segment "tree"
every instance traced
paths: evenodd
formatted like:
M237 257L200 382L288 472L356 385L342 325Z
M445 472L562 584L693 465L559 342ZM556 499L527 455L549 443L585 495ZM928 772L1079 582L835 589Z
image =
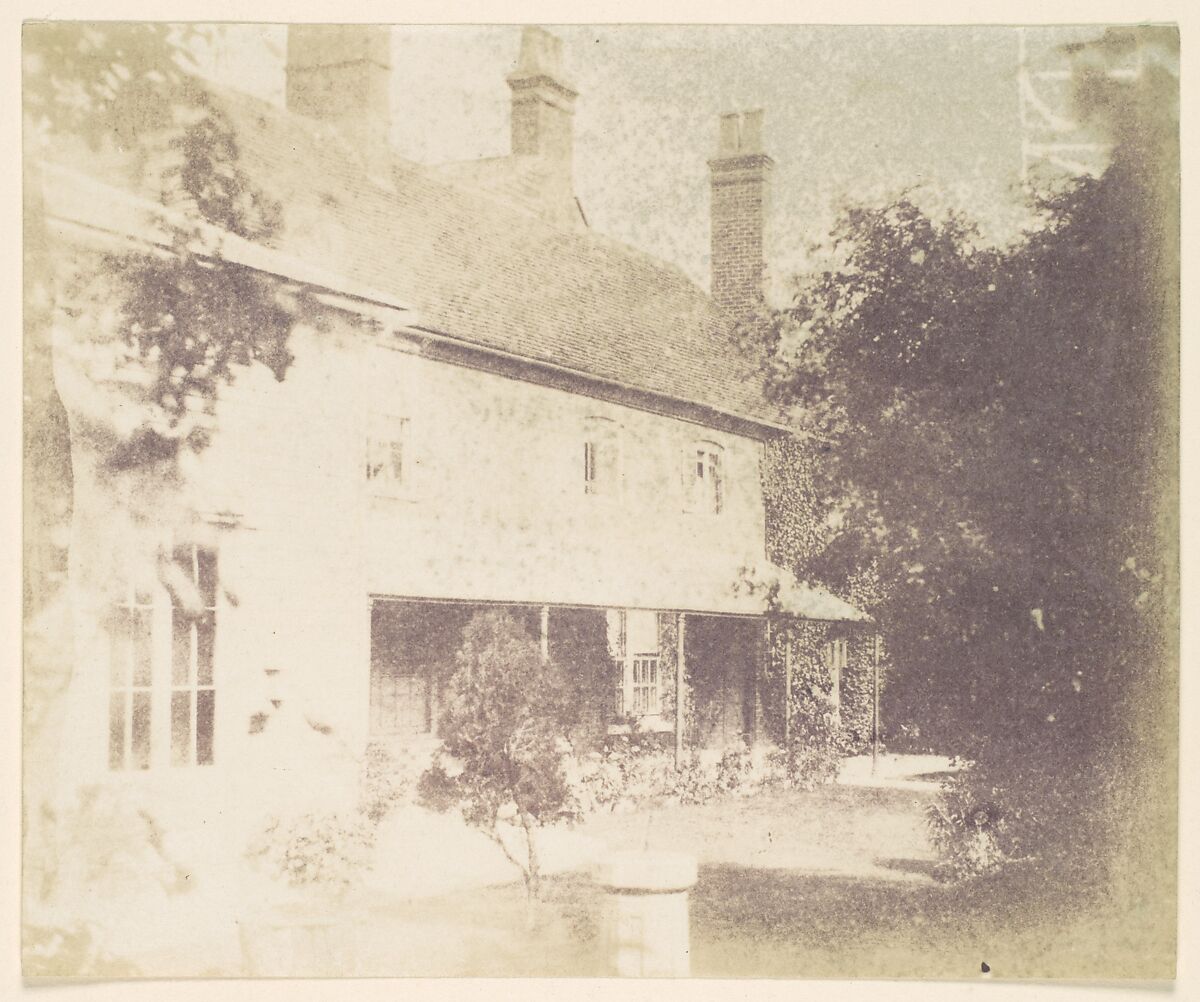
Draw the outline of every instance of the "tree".
M512 617L499 610L479 612L466 627L448 690L446 710L440 724L443 745L438 758L421 780L423 799L432 806L459 805L466 821L490 837L522 872L529 896L536 897L541 879L536 834L539 828L576 817L574 800L563 765L564 754L570 750L568 735L579 725L582 708L574 698L576 686L560 666L542 657L538 645ZM523 862L513 854L504 836L506 825L522 831L526 852Z
M280 208L239 168L237 141L230 124L194 71L189 51L207 36L209 29L150 23L30 23L23 33L26 353L25 382L26 623L41 634L31 638L29 724L38 724L50 697L67 685L69 658L44 639L69 635L59 589L65 577L67 539L74 506L74 447L84 445L99 457L97 474L129 510L120 513L134 522L154 521L150 506L170 496L182 501L183 457L203 450L210 439L211 413L219 388L234 379L238 366L261 362L282 380L291 361L287 342L299 304L282 300L272 280L227 261L211 246L214 232L265 241L280 224ZM43 221L42 174L46 163L95 164L111 172L110 180L161 202L175 220L169 252L133 248L92 253L51 239ZM140 556L172 588L170 553L152 542Z
M25 760L26 846L44 838L45 803L66 794L52 769L63 748L64 699L76 675L72 610L65 587L69 549L79 538L80 499L112 501L108 517L91 520L107 537L109 553L120 553L163 585L186 609L195 606L195 589L180 586L168 533L149 530L188 522L187 463L208 445L217 394L246 364L263 363L282 381L291 362L287 341L304 297L286 302L271 279L224 259L214 243L215 233L266 241L280 224L280 208L241 169L235 132L215 99L195 74L189 51L209 29L149 23L30 23L23 31L25 327ZM43 175L50 164L93 173L112 186L160 203L173 223L167 249L135 245L101 251L60 239L45 223ZM118 580L115 564L94 576L103 583ZM76 595L86 582L75 577Z
M882 207L850 206L833 231L824 269L804 279L793 306L776 317L767 335L769 390L828 449L817 469L820 493L835 499L837 533L817 560L843 567L877 561L886 597L878 613L895 664L889 718L917 718L952 750L974 756L1030 852L1094 836L1094 827L1066 819L1095 818L1115 804L1111 789L1126 788L1149 725L1159 734L1173 689L1172 647L1174 536L1178 163L1172 100L1177 83L1168 66L1150 60L1137 83L1121 83L1099 71L1081 73L1081 106L1110 131L1116 146L1106 173L1036 199L1037 223L1011 248L987 247L972 222L956 214L932 219L907 194ZM1114 833L1119 824L1109 816L1100 834ZM1143 36L1136 44L1172 43Z

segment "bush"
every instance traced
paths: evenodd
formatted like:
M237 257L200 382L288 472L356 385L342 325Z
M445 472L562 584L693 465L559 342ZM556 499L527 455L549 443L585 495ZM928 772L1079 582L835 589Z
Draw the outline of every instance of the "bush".
M459 805L465 820L492 838L511 861L522 870L529 896L537 896L540 872L535 833L542 826L576 818L578 809L565 769L570 733L580 722L575 682L557 663L542 658L539 647L518 622L501 610L477 613L465 629L455 671L447 688L447 708L440 725L444 744L437 760L422 778L421 789L429 806ZM513 857L500 826L510 824L524 832L525 860Z
M360 792L359 809L370 822L377 824L390 814L395 808L409 799L408 795L419 772L419 766L411 754L402 757L390 744L376 741L369 744L364 755L360 776Z
M942 861L938 874L944 878L957 880L989 872L996 869L1010 858L1012 841L1007 818L995 800L981 798L968 769L943 781L940 800L927 807L926 817L932 839Z
M291 887L322 885L338 890L348 887L368 865L370 851L374 844L374 828L365 815L358 813L319 813L313 812L286 819L275 819L251 845L247 855L261 864L271 876L284 881Z
M776 754L774 762L782 774L782 781L789 787L808 790L836 779L846 745L843 731L826 696L818 693L805 693L794 699L790 736L787 746Z

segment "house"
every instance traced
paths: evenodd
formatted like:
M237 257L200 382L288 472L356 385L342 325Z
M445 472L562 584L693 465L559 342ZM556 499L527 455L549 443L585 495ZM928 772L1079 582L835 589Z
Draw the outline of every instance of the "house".
M577 95L563 75L559 40L538 29L526 29L512 90L512 155L434 169L405 161L388 150L388 29L302 26L289 32L286 108L215 89L211 99L235 129L241 167L282 205L282 229L263 243L210 232L222 256L278 283L281 296L303 289L310 307L291 335L292 365L282 382L251 366L219 394L209 447L187 461L183 482L136 489L101 467L85 415L103 380L64 347L55 362L71 424L75 498L70 568L79 670L72 692L73 767L97 776L134 775L204 802L238 776L270 706L296 699L312 724L357 748L374 736L436 736L439 686L466 620L480 607L507 607L552 656L563 632L584 618L602 622L613 667L612 717L709 746L762 738L768 617L762 591L738 586L768 553L761 471L771 444L787 433L760 394L755 362L738 345L735 322L761 298L770 158L762 148L761 112L724 115L712 168L712 295L673 267L591 231L572 187L572 117ZM170 215L137 172L146 165L98 158L44 164L44 210L57 254L77 262L116 247L169 247ZM828 621L862 621L864 614L826 592L790 581L790 612ZM108 316L85 282L65 312L86 327ZM151 574L122 552L133 537L167 555ZM140 514L115 533L130 503Z

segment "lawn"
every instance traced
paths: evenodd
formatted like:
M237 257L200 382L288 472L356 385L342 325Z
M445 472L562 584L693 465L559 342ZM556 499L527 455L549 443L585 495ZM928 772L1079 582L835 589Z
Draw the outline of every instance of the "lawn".
M704 977L885 977L980 978L985 963L994 977L1098 977L1110 972L1114 951L1133 959L1121 969L1127 976L1151 978L1170 966L1171 931L1152 925L1153 901L1143 901L1131 922L1128 903L1082 898L1079 890L1029 866L1010 868L996 877L953 886L933 879L935 860L923 823L924 808L937 793L936 783L905 779L879 786L847 782L814 790L718 800L703 806L672 806L592 816L573 836L600 858L610 849L666 849L694 854L700 862L699 879L689 901L692 975ZM598 976L610 973L601 946L604 898L584 864L546 878L540 900L530 903L514 870L482 870L471 885L440 893L411 880L402 887L378 871L369 886L336 906L324 906L315 928L276 934L273 956L254 973L383 976ZM438 838L402 842L402 866L414 877L472 866L437 827Z

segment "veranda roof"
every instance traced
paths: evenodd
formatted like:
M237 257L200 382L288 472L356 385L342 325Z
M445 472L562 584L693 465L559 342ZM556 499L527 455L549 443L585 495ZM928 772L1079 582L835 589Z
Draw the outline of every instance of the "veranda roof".
M799 580L789 571L767 560L761 565L745 569L740 585L752 594L761 594L769 610L807 620L869 623L874 621L869 614L837 596L822 586Z

